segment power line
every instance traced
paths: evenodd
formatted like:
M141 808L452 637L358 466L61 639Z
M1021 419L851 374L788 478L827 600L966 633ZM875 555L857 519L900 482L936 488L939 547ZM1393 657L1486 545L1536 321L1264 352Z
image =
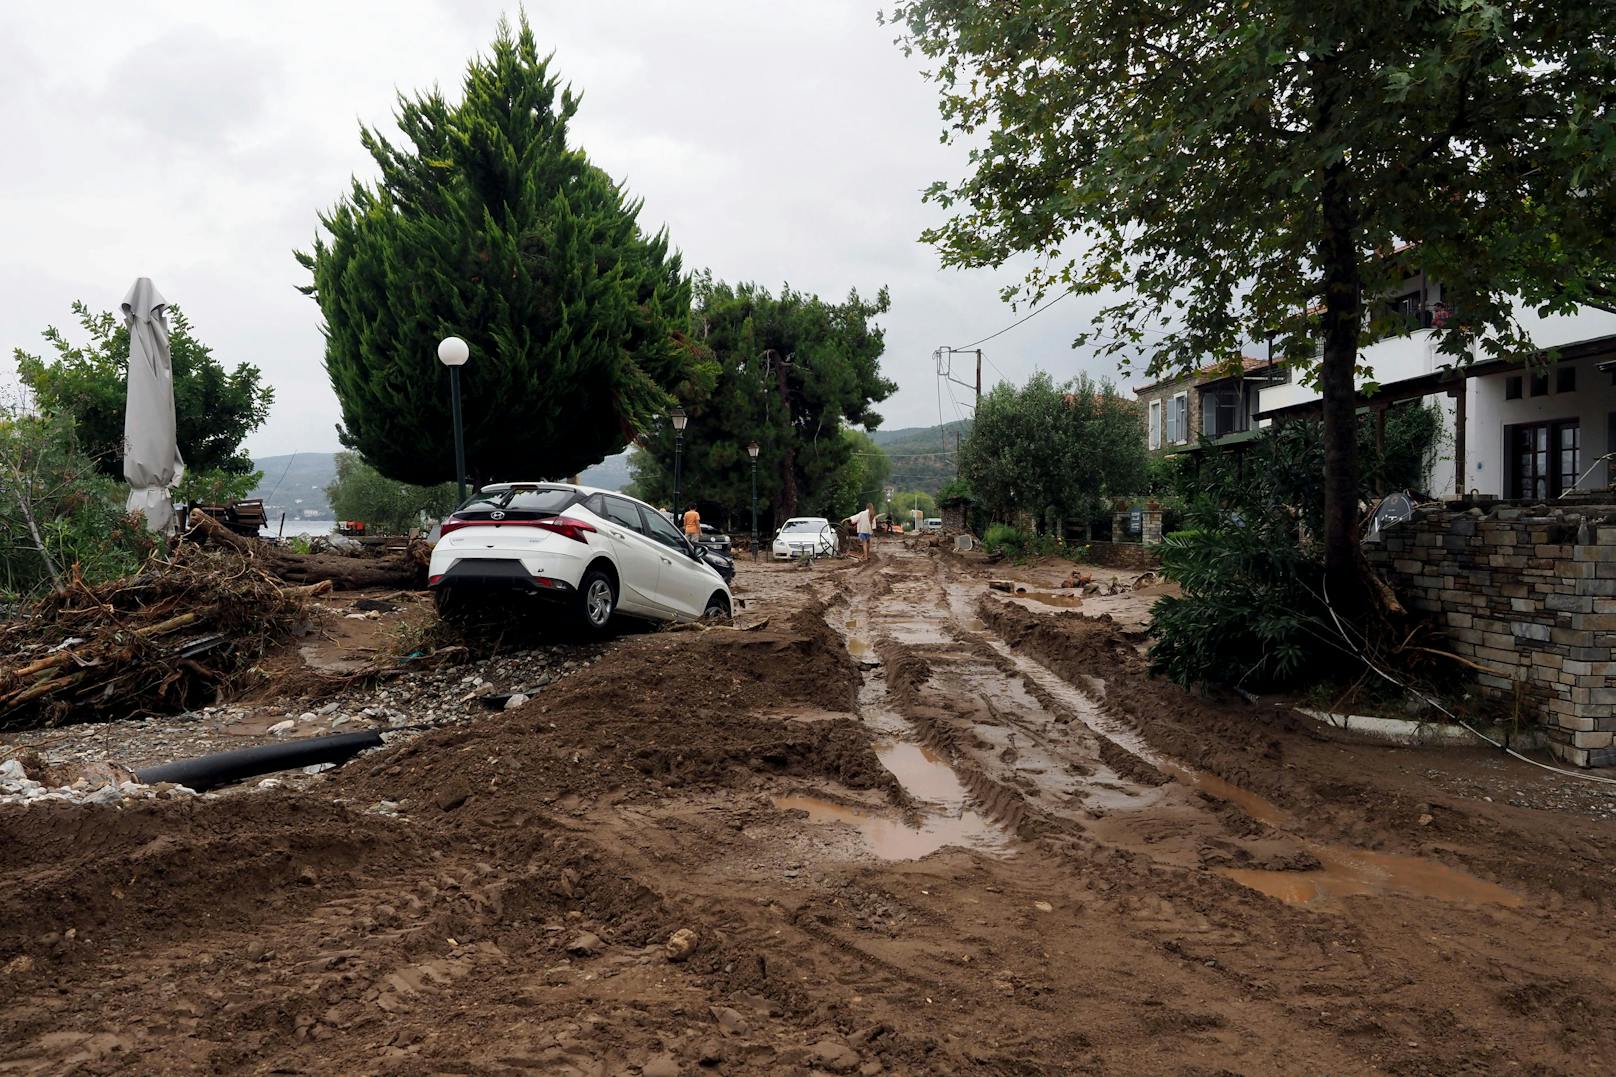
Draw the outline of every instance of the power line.
M1001 329L969 344L957 347L952 350L961 351L970 350L1015 328L1041 313L1049 309L1072 293L1068 290L1046 304L1037 308Z

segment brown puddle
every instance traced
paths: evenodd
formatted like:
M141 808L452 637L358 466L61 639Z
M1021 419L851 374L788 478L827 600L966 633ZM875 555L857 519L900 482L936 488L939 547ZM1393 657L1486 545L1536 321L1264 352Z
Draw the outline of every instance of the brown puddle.
M886 860L918 859L949 845L977 849L996 848L1005 844L1005 835L989 821L971 810L956 816L927 815L919 828L868 809L855 808L808 796L791 795L774 798L774 805L781 810L804 810L812 824L842 823L856 827L866 845L876 857Z
M950 766L938 753L907 741L897 741L886 745L877 745L875 751L879 760L897 779L906 791L917 799L939 803L950 807L962 805L968 794Z
M1227 869L1222 873L1248 887L1288 903L1306 904L1333 898L1391 893L1427 897L1462 904L1497 904L1515 908L1523 904L1521 898L1502 887L1438 863L1414 857L1355 850L1309 846L1324 866L1314 871L1277 871L1254 869Z
M1288 821L1286 813L1276 805L1250 791L1226 781L1212 774L1191 769L1169 760L1158 759L1154 762L1157 768L1171 776L1184 785L1204 791L1212 796L1235 804L1253 819L1276 827L1285 825Z

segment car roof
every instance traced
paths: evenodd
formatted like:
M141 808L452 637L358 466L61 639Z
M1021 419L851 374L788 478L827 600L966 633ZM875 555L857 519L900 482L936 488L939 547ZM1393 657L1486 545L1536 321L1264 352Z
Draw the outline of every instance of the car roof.
M649 509L654 512L658 510L648 504L621 491L556 481L506 482L488 483L478 489L478 494L504 492L512 489L541 488L573 491L584 495L601 494L616 496L632 501Z

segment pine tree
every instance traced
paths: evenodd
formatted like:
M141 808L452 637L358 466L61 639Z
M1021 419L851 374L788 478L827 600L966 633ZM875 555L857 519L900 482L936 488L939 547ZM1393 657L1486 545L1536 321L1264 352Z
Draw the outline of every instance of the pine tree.
M437 91L399 100L400 147L372 129L362 129L362 140L381 171L374 187L359 183L321 222L329 236L298 257L315 281L303 290L318 300L327 327L326 369L342 408L341 440L390 478L421 486L455 478L448 372L435 359L438 341L455 334L470 343L471 359L461 372L468 472L478 480L567 476L618 450L672 404L674 396L699 391L710 377L709 365L685 335L691 290L665 232L648 237L636 223L641 205L568 142L568 127L580 100L553 75L524 16L514 35L503 20L490 55L469 63L460 104L450 105Z

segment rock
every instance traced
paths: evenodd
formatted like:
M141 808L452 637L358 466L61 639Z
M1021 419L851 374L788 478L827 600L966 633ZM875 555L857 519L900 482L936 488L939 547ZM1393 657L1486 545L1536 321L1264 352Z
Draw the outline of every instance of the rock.
M883 1071L884 1067L882 1063L878 1060L871 1060L864 1063L859 1070L861 1077L873 1077Z
M1430 825L1433 821L1434 817L1430 814L1421 814L1418 818L1418 825L1422 827Z
M122 790L116 785L107 785L95 790L83 799L83 803L87 804L108 805L120 804L124 798Z
M1053 908L1052 904L1046 901L1040 900L1034 902L1034 908L1041 912L1052 912Z
M318 871L311 865L302 868L298 875L297 882L301 885L315 885L318 881Z
M528 702L529 696L520 693L516 693L508 697L504 704L504 709L508 710L512 710L524 705Z
M699 937L695 931L683 928L674 932L665 943L664 952L669 961L678 962L686 960L697 948L699 944Z
M732 1036L744 1037L750 1033L750 1024L740 1012L728 1007L712 1006L710 1012L724 1034Z
M680 1067L678 1063L672 1056L664 1054L648 1060L641 1069L642 1077L677 1077L680 1072Z
M709 1038L700 1045L697 1055L698 1063L704 1067L716 1067L724 1061L726 1056L726 1049L724 1044L721 1040L714 1038Z
M4 967L4 973L8 975L21 975L34 971L34 959L25 953L10 960Z
M810 1050L810 1060L816 1065L832 1072L850 1072L861 1064L861 1057L844 1043L829 1039L825 1039L813 1044Z
M442 812L450 812L462 806L468 798L469 792L462 786L451 786L440 791L433 802Z
M269 727L267 731L270 735L278 736L282 736L292 731L295 727L296 723L292 720L288 719L277 723Z
M310 711L304 712L299 716L298 721L306 723L313 722L318 718L315 712Z
M578 934L566 947L566 952L574 956L593 956L599 953L604 945L602 941L597 935L586 931Z
M339 708L339 703L334 701L319 708L315 713L320 716L328 716L336 712Z

